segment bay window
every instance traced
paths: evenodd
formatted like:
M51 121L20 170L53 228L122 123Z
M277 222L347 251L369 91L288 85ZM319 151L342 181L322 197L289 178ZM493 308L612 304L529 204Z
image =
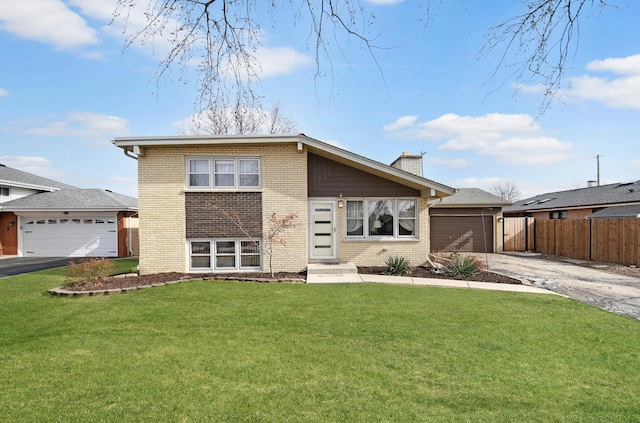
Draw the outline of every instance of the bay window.
M346 227L345 232L347 238L417 238L417 214L416 210L417 202L413 199L368 199L364 200L346 200Z

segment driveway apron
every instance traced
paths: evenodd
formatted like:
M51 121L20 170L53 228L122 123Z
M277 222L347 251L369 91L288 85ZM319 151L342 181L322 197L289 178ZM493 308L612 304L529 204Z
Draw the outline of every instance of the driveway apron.
M544 288L568 297L620 315L640 320L640 279L609 273L598 269L576 265L566 262L546 259L539 255L526 254L499 254L477 255L479 259L488 264L488 270L526 281L539 288Z

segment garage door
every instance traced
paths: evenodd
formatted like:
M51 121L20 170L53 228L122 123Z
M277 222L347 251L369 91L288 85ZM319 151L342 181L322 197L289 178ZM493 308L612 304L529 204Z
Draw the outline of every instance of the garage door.
M493 247L494 243L493 234L492 216L484 216L484 229L483 226L482 216L430 216L431 246L431 252L493 252Z
M51 257L117 257L117 231L116 216L112 217L38 218L25 218L22 223L24 256Z

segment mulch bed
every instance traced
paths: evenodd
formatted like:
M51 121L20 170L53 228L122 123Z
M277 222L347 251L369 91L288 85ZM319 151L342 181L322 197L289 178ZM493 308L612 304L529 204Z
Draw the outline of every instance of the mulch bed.
M268 273L236 273L222 274L218 273L202 274L193 274L172 272L138 276L134 275L124 275L104 278L96 283L85 281L71 284L60 289L64 291L81 292L136 289L141 287L158 286L173 282L189 280L223 280L292 283L304 283L306 279L306 272L276 272L273 277ZM519 280L514 279L491 272L482 271L467 280L474 281L513 284L522 284ZM416 267L411 276L425 278L454 279L443 274L437 274L424 267ZM382 274L384 267L359 267L357 271L361 274Z

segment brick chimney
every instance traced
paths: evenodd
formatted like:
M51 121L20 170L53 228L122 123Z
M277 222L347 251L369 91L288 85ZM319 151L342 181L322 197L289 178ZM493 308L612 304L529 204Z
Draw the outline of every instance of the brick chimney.
M396 159L390 166L413 174L421 177L423 176L422 167L422 155L412 155L407 152L403 152L401 156Z

